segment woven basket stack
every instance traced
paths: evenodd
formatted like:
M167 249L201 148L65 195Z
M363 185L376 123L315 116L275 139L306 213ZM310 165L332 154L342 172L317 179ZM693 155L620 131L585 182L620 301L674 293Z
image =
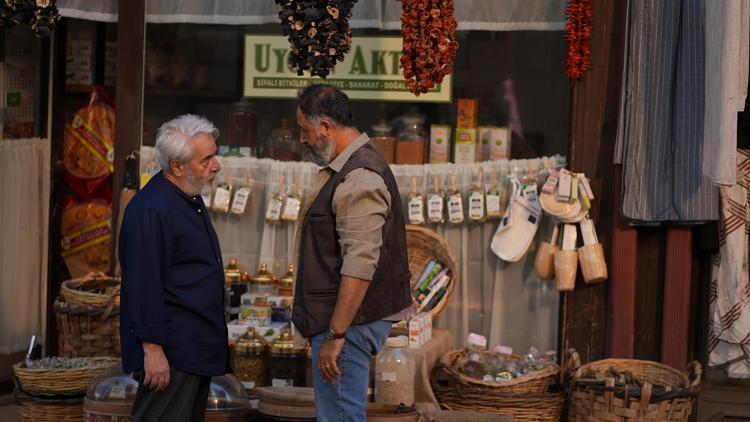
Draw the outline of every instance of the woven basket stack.
M22 362L13 366L16 384L15 397L19 412L24 421L45 422L80 422L83 418L83 401L85 393L93 379L102 374L119 371L121 361L117 358L106 357L94 358L62 358L56 357L33 361L31 369Z
M55 302L53 307L56 317L59 335L58 342L60 356L73 357L120 356L119 310L120 306L120 279L99 273L93 273L83 277L69 280L62 283L59 296Z

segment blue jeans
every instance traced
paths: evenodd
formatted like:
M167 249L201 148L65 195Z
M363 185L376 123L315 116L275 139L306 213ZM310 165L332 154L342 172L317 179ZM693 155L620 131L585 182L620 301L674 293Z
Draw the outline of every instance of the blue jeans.
M312 350L313 378L315 393L315 402L317 421L322 422L362 422L366 421L368 380L372 359L382 348L388 336L392 323L388 321L376 321L370 324L358 325L353 325L347 330L345 343L337 360L337 365L343 376L334 384L330 384L321 377L317 365L320 348L325 339L325 332L314 335L310 339Z

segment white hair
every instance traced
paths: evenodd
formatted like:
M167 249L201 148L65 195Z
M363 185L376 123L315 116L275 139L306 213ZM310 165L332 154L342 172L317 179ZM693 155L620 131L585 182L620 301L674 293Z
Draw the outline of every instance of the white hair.
M171 173L171 161L174 160L183 163L189 161L192 157L193 152L190 142L196 135L203 134L211 136L216 140L219 136L219 131L211 122L204 117L190 114L185 114L166 122L158 129L155 146L157 160L162 170L166 173Z

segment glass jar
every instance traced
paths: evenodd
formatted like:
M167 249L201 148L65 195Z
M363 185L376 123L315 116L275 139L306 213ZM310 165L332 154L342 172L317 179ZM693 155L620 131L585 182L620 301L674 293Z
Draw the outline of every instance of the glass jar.
M393 164L395 161L395 156L396 140L391 131L392 127L388 126L384 119L379 122L379 123L372 126L373 132L370 141L386 160L389 164Z
M272 344L270 348L268 367L268 378L272 387L297 387L306 385L306 360L304 348L296 348L294 342L290 329L284 328Z
M250 285L249 289L250 293L261 295L278 295L278 286L274 282L274 278L268 269L269 268L264 262L260 267L259 272L250 278Z
M229 118L229 132L228 137L230 146L250 147L252 156L257 156L256 146L257 126L256 117L252 103L248 102L246 99L242 99L241 101L234 103Z
M408 338L404 336L388 338L385 347L376 358L375 381L375 402L380 403L397 405L402 403L409 406L414 404L415 373L415 364L408 351Z
M424 127L425 118L421 115L407 115L402 118L403 125L398 133L395 154L395 160L396 164L424 164L425 160L426 138Z
M282 118L279 126L271 131L270 138L266 148L268 157L274 159L282 161L300 161L301 157L301 147L294 129L287 118Z
M305 349L306 364L305 366L306 372L305 370L306 376L306 387L314 387L313 374L312 353L312 349L310 344L308 343Z
M261 387L266 386L266 366L268 345L264 338L257 333L254 327L249 327L247 332L237 339L233 352L233 364L234 374L239 380L246 390L253 390Z
M241 304L241 296L247 291L248 287L249 276L243 270L239 265L236 259L230 259L224 271L225 277L226 296L225 300L228 300L228 315L229 320L236 319L239 315L239 308Z
M291 298L294 292L294 285L295 279L294 264L289 264L287 273L283 277L279 279L278 286L278 295L281 296Z

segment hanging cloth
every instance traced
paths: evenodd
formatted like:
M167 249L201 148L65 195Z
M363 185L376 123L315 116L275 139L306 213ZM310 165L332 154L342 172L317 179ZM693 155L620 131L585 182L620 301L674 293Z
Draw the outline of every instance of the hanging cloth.
M748 234L750 230L750 150L736 150L737 159L736 174L737 184L730 187L721 187L721 221L719 233L720 245L719 253L714 256L712 268L712 279L709 299L710 303L709 362L710 366L724 366L729 377L738 378L750 378L750 281L748 271L748 260L750 252Z
M703 0L687 0L680 2L661 2L629 1L621 105L615 158L615 162L622 164L623 177L622 196L622 214L628 219L646 222L677 221L684 222L718 220L718 190L701 173L701 151L703 140L705 57L705 41Z

